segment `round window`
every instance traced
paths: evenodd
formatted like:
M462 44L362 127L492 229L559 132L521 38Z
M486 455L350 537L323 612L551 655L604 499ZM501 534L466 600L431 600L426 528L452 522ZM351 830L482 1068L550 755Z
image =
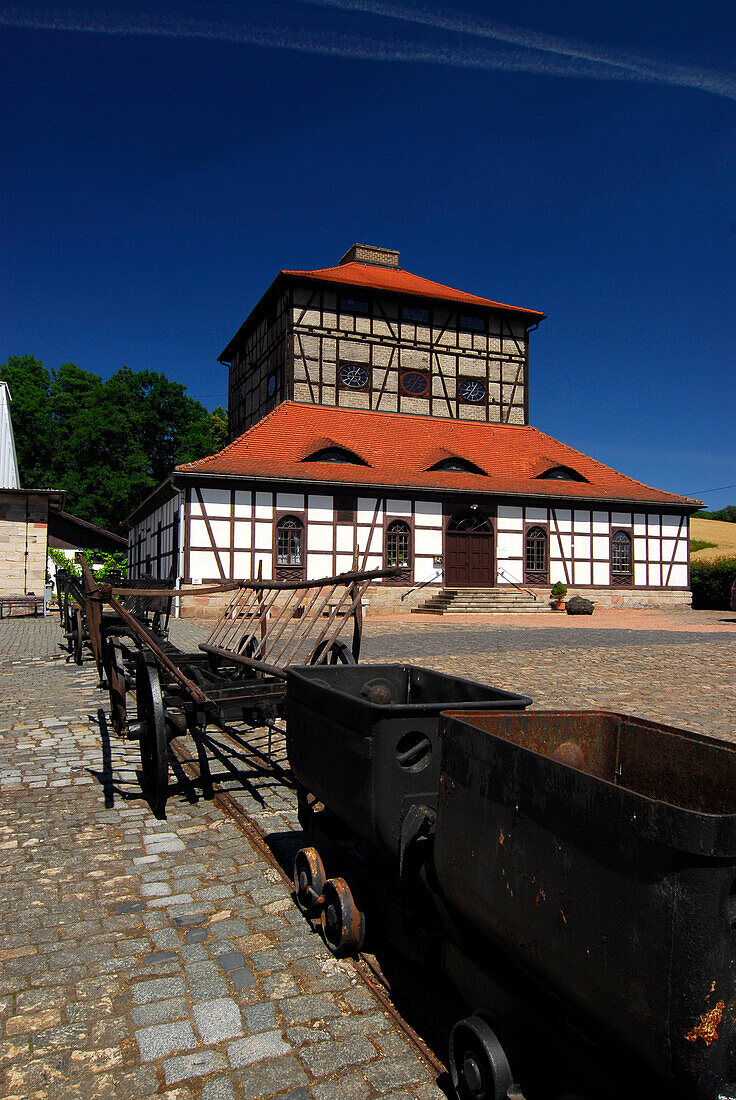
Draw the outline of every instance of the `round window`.
M406 371L401 376L401 387L404 392L413 396L422 396L426 395L429 389L429 376L425 373L417 371Z
M461 381L459 389L461 398L466 401L476 403L484 400L486 393L485 385L482 382L470 379L466 379Z
M344 386L354 389L361 389L367 386L369 378L368 373L363 367L357 364L348 364L341 367L339 373L340 380Z
M276 378L274 374L271 374L268 378L267 387L268 397L273 396L276 388Z

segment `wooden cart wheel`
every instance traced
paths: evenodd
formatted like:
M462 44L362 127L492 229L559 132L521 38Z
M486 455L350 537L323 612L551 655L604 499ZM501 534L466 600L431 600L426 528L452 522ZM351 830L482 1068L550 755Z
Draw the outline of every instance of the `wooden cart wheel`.
M323 906L321 914L321 927L324 941L332 953L339 956L358 952L363 945L365 937L365 917L357 906L350 889L343 878L327 879L323 887Z
M356 662L350 649L345 642L337 640L328 646L328 642L324 641L317 647L311 659L310 664L345 665L355 665Z
M72 627L72 650L74 662L78 665L82 665L83 661L83 647L84 633L83 618L81 608L78 607L74 609Z
M294 860L293 875L296 903L300 910L306 914L313 912L322 896L324 885L327 877L323 861L315 848L309 847L298 851Z
M491 1026L480 1015L474 1015L458 1022L452 1030L449 1047L449 1067L456 1100L507 1100L507 1095L513 1084L513 1076L503 1048Z
M105 640L103 652L104 656L104 662L109 693L111 722L116 733L120 736L125 736L127 725L127 704L126 699L127 685L121 644L117 638L110 637Z
M163 699L158 669L143 652L139 652L137 661L136 684L137 705L140 731L140 745L143 791L154 815L158 818L164 817L168 790L168 740Z

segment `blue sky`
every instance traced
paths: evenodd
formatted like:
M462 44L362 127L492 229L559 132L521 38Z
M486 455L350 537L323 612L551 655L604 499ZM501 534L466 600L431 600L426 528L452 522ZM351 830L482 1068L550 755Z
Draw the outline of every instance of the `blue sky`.
M736 333L736 10L731 2L532 0L444 3L421 0L248 0L5 3L0 0L3 190L0 277L0 358L29 353L54 366L68 360L105 376L121 366L161 370L210 407L226 400L227 373L215 359L280 268L329 267L356 240L400 249L402 267L464 290L546 312L548 318L531 339L531 423L566 442L655 487L702 497L714 509L736 499L734 346Z

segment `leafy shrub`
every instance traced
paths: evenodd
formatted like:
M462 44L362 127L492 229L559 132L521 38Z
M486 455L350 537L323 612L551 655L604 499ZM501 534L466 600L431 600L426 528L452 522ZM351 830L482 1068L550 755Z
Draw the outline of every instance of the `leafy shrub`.
M711 561L695 562L691 564L690 583L693 596L692 605L694 609L730 609L730 589L736 575L736 556L718 558Z
M689 549L691 554L698 551L709 548L714 548L716 544L703 540L699 540L691 538L689 542Z
M111 572L118 571L125 573L127 569L127 558L124 552L107 553L102 551L86 550L83 553L97 580L106 581ZM77 577L81 577L81 569L74 559L67 558L60 550L49 547L48 555L58 570L65 570Z

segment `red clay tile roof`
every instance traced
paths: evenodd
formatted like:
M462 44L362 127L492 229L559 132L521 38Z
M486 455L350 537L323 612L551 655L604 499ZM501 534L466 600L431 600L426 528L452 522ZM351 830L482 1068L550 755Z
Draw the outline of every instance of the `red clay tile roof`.
M542 321L545 315L541 312L498 302L464 292L413 274L405 270L353 262L349 262L335 267L310 271L281 271L282 275L292 276L367 288L468 304L487 308L491 307L521 313Z
M294 481L420 489L470 491L496 495L581 500L651 503L696 506L701 502L648 487L575 450L530 426L500 425L284 402L216 455L176 467L183 474L219 475ZM303 461L304 456L314 452L327 440L367 458L369 466ZM470 460L488 475L428 470L439 458L449 454ZM539 480L539 474L552 467L563 465L579 472L587 481Z

